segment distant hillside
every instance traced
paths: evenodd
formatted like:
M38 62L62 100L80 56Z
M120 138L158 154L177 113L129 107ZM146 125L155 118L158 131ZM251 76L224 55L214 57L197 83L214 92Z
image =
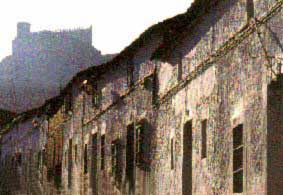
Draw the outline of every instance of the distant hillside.
M100 52L91 45L92 40L91 33L91 28L68 31L54 32L46 31L33 33L29 32L29 24L25 23L19 23L18 28L18 34L16 38L13 42L13 54L3 59L0 65L0 108L16 112L22 112L39 106L43 104L45 100L57 95L59 92L76 73L92 66L98 65L110 59L112 55L103 56Z

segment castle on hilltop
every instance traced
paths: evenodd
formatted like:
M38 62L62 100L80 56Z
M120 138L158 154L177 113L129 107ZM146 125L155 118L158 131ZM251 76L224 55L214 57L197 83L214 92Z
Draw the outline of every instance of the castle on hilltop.
M54 51L59 49L63 49L74 44L82 44L91 47L92 43L92 27L85 29L63 30L56 32L51 31L31 32L30 29L31 25L26 22L19 22L17 25L17 37L13 41L12 45L12 49L13 55L27 54L31 52L38 52L43 49L50 51Z
M12 55L5 58L0 64L0 108L16 112L20 112L37 107L43 104L45 100L53 97L58 94L60 89L77 73L91 66L99 65L109 58L105 56L102 56L101 52L92 46L92 27L84 29L78 29L55 31L49 31L31 32L31 24L24 22L17 23L17 35L12 44Z

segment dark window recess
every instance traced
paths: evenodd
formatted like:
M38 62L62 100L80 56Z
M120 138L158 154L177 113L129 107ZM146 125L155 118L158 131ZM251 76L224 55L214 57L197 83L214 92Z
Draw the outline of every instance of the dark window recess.
M101 138L101 170L104 170L105 168L105 135L102 135Z
M136 162L137 166L145 171L149 171L150 170L151 154L150 148L151 146L152 127L150 125L146 120L141 120L136 127L136 136L135 140L136 146L135 145L136 150L135 152Z
M64 162L66 169L67 167L67 157L68 159L67 151L65 151L65 164Z
M132 87L134 84L134 65L132 63L128 63L127 70L127 83L129 87Z
M206 119L202 121L201 124L202 141L201 157L202 158L206 158L207 154L207 121Z
M239 125L233 129L233 192L236 193L242 193L243 191L243 125Z
M170 143L171 147L171 170L173 170L175 165L174 162L175 164L174 159L175 159L174 152L175 152L174 149L174 140L172 137L171 141L171 145Z
M17 163L20 167L22 163L22 154L21 153L17 153Z
M98 140L98 135L96 132L92 137L92 154L91 159L92 157L91 163L92 161L91 166L92 164L91 171L92 169L91 174L91 183L93 191L93 195L97 195L98 194L97 189L97 162L98 156L97 158L98 153L97 149L98 145L97 138Z
M75 163L77 163L77 144L75 144L74 148L75 152L74 150L75 154Z
M72 139L70 139L69 142L69 148L68 159L70 165L72 162Z
M41 164L41 150L40 152L39 150L38 154L37 158L38 156L37 163L37 167L39 168Z
M127 126L127 131L126 150L126 180L129 185L129 190L128 194L134 193L135 189L134 168L134 159L135 154L134 145L135 131L134 124L131 124Z
M267 141L267 158L266 156L267 162L266 167L262 165L262 162L256 161L256 165L254 171L256 173L261 173L264 169L267 170L267 195L283 194L283 167L282 169L283 161L283 116L283 73L277 75L276 81L272 81L268 86L267 91L268 96L267 97L267 137L266 135ZM273 31L274 39L277 43L280 43L280 39ZM280 71L283 71L282 67ZM280 65L277 67L280 68Z
M152 80L152 105L157 105L158 103L158 96L159 86L158 77L157 68L155 67Z
M61 188L62 176L61 178L62 174L62 164L58 163L60 164L56 164L55 167L55 171L54 182L57 189Z
M87 174L88 172L88 148L87 144L85 144L84 151L84 173Z
M138 166L141 162L142 158L141 154L142 155L141 153L142 143L141 133L143 133L143 129L141 125L137 125L136 127L135 142L135 149L136 163Z
M116 167L117 166L116 157L117 154L116 141L113 141L111 144L111 156L112 170L112 174L114 177L115 173Z
M146 79L145 77L144 83L145 84L143 84L145 89L149 91L152 91L153 87L153 77L147 77Z
M72 94L68 93L65 97L64 102L65 112L67 115L69 111L72 111Z
M99 107L101 100L101 95L102 97L101 90L98 89L98 87L97 83L93 82L92 83L93 90L92 93L92 103L93 107L97 107L95 108Z
M180 54L180 59L177 61L179 61L178 64L178 76L177 77L179 81L182 80L183 69L182 62L182 57Z
M53 147L53 156L52 167L55 167L56 163L56 144L54 144Z
M254 0L247 0L247 15L248 19L253 18L255 14L254 5Z
M145 131L143 126L141 125L137 125L136 130L136 160L137 166L141 167L146 160L145 157L146 159L146 157L144 153L145 152L144 149L145 145L144 144L144 135L145 137L144 133Z
M42 152L42 163L43 165L47 165L47 158L45 149L43 149Z
M71 188L72 184L72 139L70 139L69 142L68 157L68 188Z
M191 195L192 193L192 121L188 121L184 126L183 133L183 156L182 175L182 194L185 195Z
M115 184L118 188L120 186L122 179L121 181L122 175L122 171L123 157L123 151L122 144L121 144L119 139L113 141L111 145L111 153L112 171L112 176L113 176L115 180Z
M13 168L16 164L16 161L15 156L12 156L11 163L11 164Z

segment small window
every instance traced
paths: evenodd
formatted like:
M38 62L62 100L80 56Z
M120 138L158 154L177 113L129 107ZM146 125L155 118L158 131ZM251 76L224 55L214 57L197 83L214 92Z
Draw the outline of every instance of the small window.
M93 107L94 107L98 108L100 104L101 98L101 92L99 91L98 86L96 82L92 82L92 90L93 88L92 93L92 103Z
M183 128L183 150L182 169L182 195L189 195L193 194L192 191L192 183L193 179L192 175L193 171L192 160L192 145L193 140L192 127L193 127L192 120L186 122Z
M64 102L65 112L67 115L69 111L72 111L72 94L70 93L68 93L65 97Z
M182 57L180 57L177 68L178 68L178 77L177 75L178 81L182 80L183 69L182 62Z
M135 157L134 159L135 153L135 147L134 143L135 137L135 130L133 122L132 124L131 124L127 126L127 130L126 153L126 168L125 172L126 176L126 180L131 184L130 187L132 189L133 189L134 183L134 165Z
M113 176L114 176L116 169L117 163L116 158L117 160L117 150L116 141L113 141L111 145L111 158L112 168L112 172Z
M174 155L175 150L174 152L174 138L171 139L171 145L170 143L171 147L171 170L173 170L175 165L174 162L175 164L174 160L175 156Z
M247 15L248 19L249 19L253 18L255 14L254 5L254 1L252 0L247 0Z
M90 182L91 186L90 186L93 190L93 195L97 195L98 191L97 193L98 184L97 180L98 176L98 171L97 167L98 155L97 147L98 143L98 133L96 133L92 135L92 142L91 163Z
M143 140L142 141L143 137L143 134L144 130L142 125L137 125L136 130L136 163L139 165L141 162L143 157L142 156Z
M22 163L22 155L23 154L19 153L17 155L17 163L20 167Z
M117 140L112 141L111 148L111 153L112 173L113 178L114 176L115 185L119 188L120 185L122 181L123 165L122 167L123 161L123 151L122 146L119 139L115 139Z
M43 149L42 152L42 163L43 165L47 165L47 158L45 149Z
M15 164L15 162L14 164L15 160L14 156L12 156L11 160L11 164L13 168Z
M136 166L141 169L147 171L151 170L150 169L151 159L151 148L152 132L151 127L147 120L143 119L138 124L135 129L136 129L135 134L135 156Z
M115 181L115 185L119 188L121 184L122 180L123 168L123 147L121 143L121 140L118 139L114 141L114 145L113 156L113 165L112 163L113 169L113 174Z
M41 151L38 152L37 166L39 168L40 168L41 162L41 157L42 159L41 155Z
M105 168L105 135L102 135L101 138L101 170L104 170Z
M72 165L73 155L72 157L73 153L72 155L72 148L73 150L72 146L73 148L72 139L69 139L69 143L68 156L68 163L69 169Z
M69 143L68 154L68 162L67 167L68 165L67 169L68 167L68 188L70 189L72 185L72 173L73 169L72 171L73 163L73 151L72 153L73 148L72 139L69 139Z
M87 174L88 172L88 148L87 144L85 144L84 151L84 173Z
M242 193L243 191L243 125L239 125L233 129L233 192L236 193Z
M144 79L144 84L143 84L145 89L149 91L152 91L153 87L153 77L148 77Z
M132 64L128 64L127 71L127 84L130 88L131 87L134 85L134 66Z
M77 163L77 145L76 143L74 148L75 152L75 163Z
M152 105L154 106L158 104L159 96L158 94L159 88L158 74L156 68L155 69L153 74L152 83Z
M67 155L67 151L65 151L65 158L64 156L65 160L65 168L67 168L67 157L68 159Z
M207 121L206 119L202 121L201 124L202 141L202 145L201 156L202 160L204 158L206 158L207 154Z

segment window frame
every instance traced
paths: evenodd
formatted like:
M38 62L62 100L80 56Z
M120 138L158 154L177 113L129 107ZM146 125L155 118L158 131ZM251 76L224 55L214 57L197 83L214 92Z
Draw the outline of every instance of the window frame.
M174 170L175 168L175 147L174 146L175 140L173 136L170 140L170 147L171 161L171 170Z
M207 127L208 121L207 119L203 119L201 122L201 144L202 142L201 147L201 159L205 159L207 156Z
M232 131L233 135L233 179L233 193L243 193L244 189L244 145L244 140L243 131L244 129L243 124L238 124L238 125L234 127ZM240 174L240 181L236 180L237 179ZM238 160L235 160L235 156L238 159ZM235 165L235 162L237 161L237 165ZM239 155L241 158L239 161ZM240 182L241 183L236 183L236 182ZM239 138L240 140L240 141L238 140ZM237 184L237 186L234 185Z
M106 137L104 133L102 136L101 134L101 151L100 149L101 154L99 155L101 155L101 159L100 166L101 166L100 168L101 170L105 170L105 156L106 142Z
M84 174L87 174L88 172L88 144L85 143L84 146Z

